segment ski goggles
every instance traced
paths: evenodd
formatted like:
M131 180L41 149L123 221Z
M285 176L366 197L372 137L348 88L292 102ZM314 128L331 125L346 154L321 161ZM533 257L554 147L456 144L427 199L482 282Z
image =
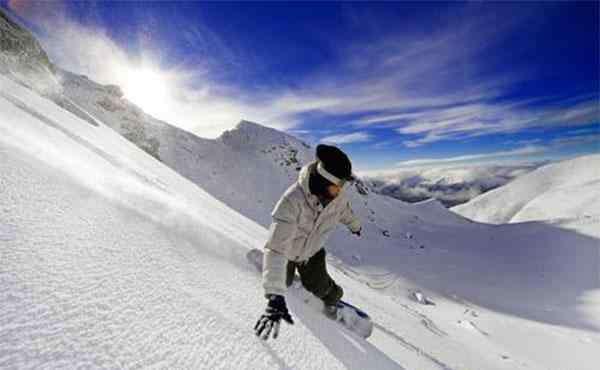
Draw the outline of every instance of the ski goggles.
M339 178L327 171L322 164L323 163L319 161L316 168L318 173L332 183L338 186L338 187L343 188L346 184L351 182L355 179L353 175L352 175L350 179L345 179Z

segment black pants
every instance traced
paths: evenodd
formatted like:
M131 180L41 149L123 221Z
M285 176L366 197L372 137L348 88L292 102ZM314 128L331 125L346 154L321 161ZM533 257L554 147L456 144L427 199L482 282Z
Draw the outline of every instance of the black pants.
M292 284L295 274L296 269L298 270L302 284L305 288L316 296L323 300L326 305L334 305L340 300L343 295L343 289L335 283L328 273L326 267L326 254L324 249L321 249L313 256L309 260L302 263L289 261L288 260L287 269L286 283L288 287Z

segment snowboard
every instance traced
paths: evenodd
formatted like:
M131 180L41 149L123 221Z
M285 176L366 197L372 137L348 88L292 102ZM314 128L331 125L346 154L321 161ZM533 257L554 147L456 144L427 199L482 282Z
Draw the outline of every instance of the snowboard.
M340 300L337 305L337 316L333 318L325 314L323 302L318 298L307 291L301 286L300 278L297 273L294 278L294 283L287 292L295 295L312 308L320 312L328 318L336 321L349 330L366 339L370 336L373 330L373 323L369 315L362 310L347 302ZM252 249L246 255L249 262L261 273L263 268L263 251L259 249Z

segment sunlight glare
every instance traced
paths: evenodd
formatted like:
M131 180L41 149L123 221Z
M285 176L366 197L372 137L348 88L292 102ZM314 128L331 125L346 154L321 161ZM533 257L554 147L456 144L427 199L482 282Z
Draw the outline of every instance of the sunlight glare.
M145 67L137 69L130 69L127 74L123 87L124 97L138 106L146 113L159 117L164 114L170 91L168 80L166 75L150 68Z

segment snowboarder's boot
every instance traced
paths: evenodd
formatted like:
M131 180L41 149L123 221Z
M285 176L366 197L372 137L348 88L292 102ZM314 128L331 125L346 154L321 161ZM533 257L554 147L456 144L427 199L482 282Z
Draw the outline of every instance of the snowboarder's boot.
M324 305L324 309L323 310L326 316L331 319L337 321L341 318L340 317L339 307L336 303L335 305Z
M340 320L341 316L341 311L340 300L344 293L342 288L336 284L333 280L330 279L330 285L328 290L322 300L324 304L324 308L323 310L326 316L334 320Z

